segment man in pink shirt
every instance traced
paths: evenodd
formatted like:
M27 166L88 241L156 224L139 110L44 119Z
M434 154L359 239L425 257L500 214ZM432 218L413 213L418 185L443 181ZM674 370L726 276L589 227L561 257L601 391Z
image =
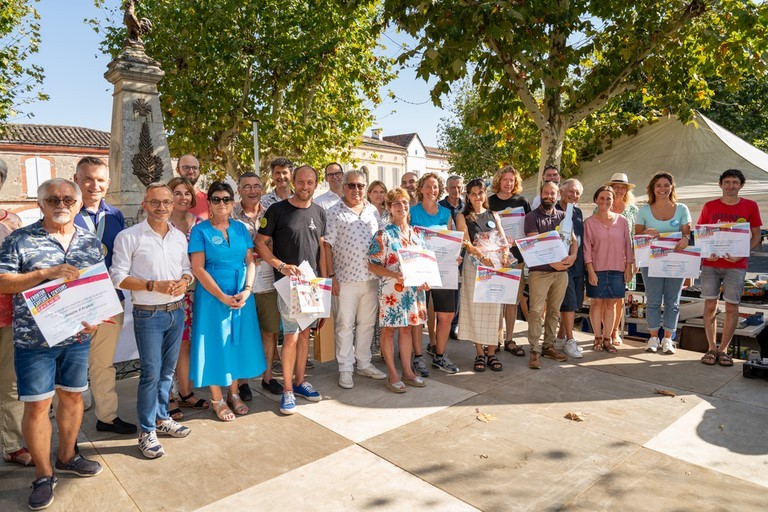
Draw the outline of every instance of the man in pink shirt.
M702 253L701 298L705 299L704 324L709 349L700 361L707 365L733 366L733 362L727 351L737 324L744 281L748 266L748 258L719 257L715 255L705 258ZM751 200L739 197L739 192L745 184L744 174L738 169L728 169L718 178L723 197L706 202L701 212L697 224L740 223L749 223L751 231L750 249L753 250L760 245L762 221L757 203ZM726 314L720 345L716 345L716 323L715 314L722 285Z
M178 161L176 171L179 176L187 179L193 184L196 198L196 205L189 209L189 213L194 214L207 221L209 215L207 194L196 186L200 176L200 165L198 159L194 156L190 154L184 154Z

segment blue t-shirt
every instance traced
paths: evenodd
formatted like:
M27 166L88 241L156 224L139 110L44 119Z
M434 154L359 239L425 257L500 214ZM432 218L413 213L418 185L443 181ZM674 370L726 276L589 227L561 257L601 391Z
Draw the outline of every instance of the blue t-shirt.
M635 225L643 225L646 229L651 228L656 230L660 233L664 233L681 231L683 225L691 223L691 216L688 207L682 203L677 203L674 215L670 220L657 220L653 215L651 211L650 205L646 204L640 208L635 217Z
M424 208L421 202L410 209L410 222L411 226L416 226L434 228L446 229L451 218L451 214L450 210L438 204L438 212L434 215L429 214Z

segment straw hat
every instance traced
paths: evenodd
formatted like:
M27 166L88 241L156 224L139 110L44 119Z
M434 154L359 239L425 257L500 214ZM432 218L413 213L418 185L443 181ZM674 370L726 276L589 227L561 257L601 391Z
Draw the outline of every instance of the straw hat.
M635 188L635 184L629 182L627 175L624 173L614 173L611 178L607 185L620 184L626 185L630 189Z

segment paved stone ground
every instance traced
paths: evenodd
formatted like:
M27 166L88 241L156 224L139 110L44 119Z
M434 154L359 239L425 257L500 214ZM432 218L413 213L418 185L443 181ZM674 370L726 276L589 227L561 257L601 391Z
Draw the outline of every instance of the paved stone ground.
M742 379L740 361L733 368L707 367L699 363L700 354L680 350L673 356L645 353L639 343L626 342L615 356L592 352L588 334L577 333L585 358L560 364L545 359L542 371L528 370L527 360L502 353L503 372L472 373L473 346L465 342L451 342L448 353L463 371L455 375L434 373L427 387L396 396L385 389L383 382L356 377L352 391L338 387L335 362L319 364L309 378L325 397L319 404L299 401L298 414L282 418L275 398L261 395L259 379L251 381L255 394L249 414L225 425L207 411L187 412L185 423L194 430L187 439L163 439L166 457L146 461L137 449L136 438L105 435L96 431L93 412L87 412L80 438L81 451L104 464L104 473L90 480L61 475L52 511L95 510L124 511L369 510L593 511L597 510L722 511L765 510L768 476L768 381ZM33 470L0 464L0 511L25 510ZM119 381L120 417L134 421L137 378ZM585 421L575 423L564 418L567 412L582 412ZM657 388L675 391L675 398L654 393ZM522 334L527 325L520 321L516 330ZM491 419L486 423L477 419L482 413Z

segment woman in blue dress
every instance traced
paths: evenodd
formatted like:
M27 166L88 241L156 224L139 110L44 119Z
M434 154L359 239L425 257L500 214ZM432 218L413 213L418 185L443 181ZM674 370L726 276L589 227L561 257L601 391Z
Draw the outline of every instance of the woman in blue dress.
M190 377L197 387L209 385L211 393L211 402L217 417L223 421L235 420L233 412L245 415L249 410L238 394L238 379L247 379L261 374L266 368L257 315L251 291L256 272L253 256L253 243L245 224L229 219L234 202L234 192L227 183L216 181L208 189L209 219L192 228L189 245L193 273L199 282L195 291L193 315ZM227 400L223 397L221 386L230 388Z

